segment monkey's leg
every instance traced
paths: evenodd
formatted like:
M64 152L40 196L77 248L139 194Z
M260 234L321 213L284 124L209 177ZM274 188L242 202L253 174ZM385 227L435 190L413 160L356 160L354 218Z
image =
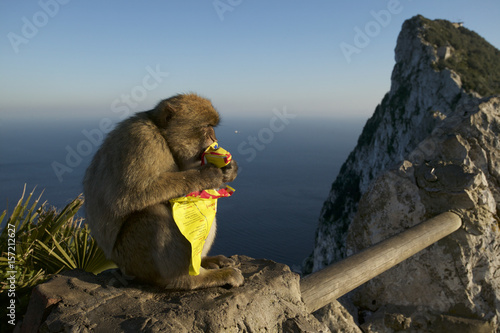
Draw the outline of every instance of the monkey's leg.
M180 232L173 219L168 205L156 205L130 215L120 231L113 252L112 260L128 275L134 275L137 279L171 289L182 289L186 290L227 285L234 286L240 286L243 282L243 277L239 269L232 267L206 270L200 267L200 274L196 276L188 275L191 252L191 245Z
M214 269L226 267L235 266L235 261L222 255L212 256L207 256L214 241L216 233L217 227L217 222L215 217L209 233L206 239L202 252L202 256L201 265L203 268L210 269Z
M165 205L161 204L152 206L130 215L123 224L114 246L111 259L127 274L134 276L140 280L158 285L158 281L163 281L173 279L188 272L191 253L191 245L180 232L173 220L170 209Z

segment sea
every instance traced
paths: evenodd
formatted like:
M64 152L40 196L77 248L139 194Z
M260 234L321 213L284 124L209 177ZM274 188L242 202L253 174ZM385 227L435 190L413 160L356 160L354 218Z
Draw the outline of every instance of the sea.
M311 254L314 246L315 232L322 207L341 166L355 146L366 119L357 118L309 117L302 115L291 115L282 110L276 110L267 116L257 117L223 117L221 123L215 130L220 146L229 151L240 166L238 176L230 185L236 190L232 197L218 199L217 236L210 254L223 254L227 256L237 254L269 259L286 264L297 270L305 258ZM41 201L60 210L82 192L82 180L86 169L107 132L113 127L116 120L104 119L53 120L16 120L2 119L0 126L0 212L7 209L7 217L20 198L25 188L26 195L34 191L34 197L41 196ZM81 217L85 216L83 208L79 213Z

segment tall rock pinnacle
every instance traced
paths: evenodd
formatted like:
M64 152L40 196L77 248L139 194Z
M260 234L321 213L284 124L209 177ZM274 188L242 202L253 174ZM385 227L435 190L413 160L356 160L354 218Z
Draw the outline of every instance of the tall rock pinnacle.
M404 22L397 44L391 88L366 124L356 146L342 167L321 212L313 255L306 262L304 272L316 271L443 212L451 210L462 216L463 225L461 229L351 292L349 296L360 313L371 313L360 320L364 331L377 332L380 327L441 332L450 331L494 331L499 329L500 305L500 95L500 52L478 35L459 24L441 20L431 21L419 15Z

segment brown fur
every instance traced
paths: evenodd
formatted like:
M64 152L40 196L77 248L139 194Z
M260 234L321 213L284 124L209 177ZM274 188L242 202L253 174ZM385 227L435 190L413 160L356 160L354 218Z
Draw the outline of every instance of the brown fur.
M87 221L95 238L104 251L107 257L114 261L126 274L134 276L140 280L169 288L188 289L227 285L238 286L244 282L240 270L230 266L235 262L223 256L203 258L202 267L199 276L188 276L191 251L190 244L181 234L172 217L171 205L168 200L195 191L220 187L223 183L233 181L237 173L237 165L234 161L227 167L220 169L212 165L201 166L200 157L203 150L216 140L213 128L219 121L219 116L210 101L193 94L175 96L162 101L152 110L138 113L122 122L109 134L87 169L84 181ZM215 220L201 255L206 256L215 236L216 222Z

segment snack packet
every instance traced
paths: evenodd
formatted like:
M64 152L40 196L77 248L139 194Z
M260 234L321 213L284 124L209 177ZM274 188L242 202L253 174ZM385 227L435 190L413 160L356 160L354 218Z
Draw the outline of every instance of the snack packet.
M221 168L227 165L231 162L232 158L231 154L222 148L219 147L217 142L215 142L206 149L204 153L202 153L202 165L209 163L213 164L218 167Z
M216 214L217 206L217 200L222 197L228 197L232 195L235 190L231 187L226 185L225 187L218 189L209 189L196 192L192 192L183 197L176 198L169 200L172 206L172 211L174 220L181 232L191 244L191 257L189 271L189 275L198 275L200 271L202 250L209 233ZM230 163L231 159L230 153L219 147L215 142L202 154L202 164L211 163L219 167L223 167Z

